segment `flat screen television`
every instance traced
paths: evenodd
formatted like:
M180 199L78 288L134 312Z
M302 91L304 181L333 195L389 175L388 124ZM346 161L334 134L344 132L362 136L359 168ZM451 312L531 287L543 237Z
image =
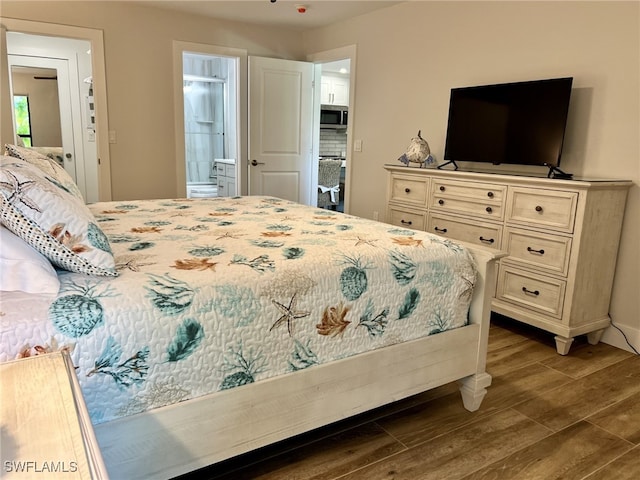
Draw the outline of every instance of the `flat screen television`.
M570 176L559 169L567 118L573 77L455 88L451 91L444 159L456 166L458 161L503 164L541 165L549 167L549 176Z

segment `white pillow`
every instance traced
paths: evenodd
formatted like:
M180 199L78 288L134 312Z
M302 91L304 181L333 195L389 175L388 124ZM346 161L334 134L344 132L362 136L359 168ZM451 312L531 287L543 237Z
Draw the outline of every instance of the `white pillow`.
M0 225L0 291L20 291L28 293L58 294L60 283L55 270L47 258L41 254L23 240L4 227Z

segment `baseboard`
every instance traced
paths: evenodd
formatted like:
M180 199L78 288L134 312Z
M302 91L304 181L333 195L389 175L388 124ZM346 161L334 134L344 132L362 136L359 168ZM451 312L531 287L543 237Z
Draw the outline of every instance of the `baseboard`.
M615 327L610 327L606 329L601 340L602 342L621 349L634 353L640 352L640 329L628 326L629 325L620 325L616 323L615 325L623 331L624 335ZM630 344L635 348L636 352L634 352L625 339L625 335Z

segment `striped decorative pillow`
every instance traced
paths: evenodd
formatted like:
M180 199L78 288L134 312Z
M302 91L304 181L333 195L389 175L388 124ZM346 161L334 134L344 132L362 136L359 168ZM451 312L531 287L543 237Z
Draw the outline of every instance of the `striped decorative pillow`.
M56 181L62 189L84 202L82 194L74 181L64 168L59 165L55 160L32 149L9 144L5 144L5 149L6 155L20 159L37 167L52 179Z
M2 156L0 160L0 222L45 256L56 266L74 272L102 276L117 276L114 258L107 238L86 205L78 198L60 186L57 181L29 163L10 157Z

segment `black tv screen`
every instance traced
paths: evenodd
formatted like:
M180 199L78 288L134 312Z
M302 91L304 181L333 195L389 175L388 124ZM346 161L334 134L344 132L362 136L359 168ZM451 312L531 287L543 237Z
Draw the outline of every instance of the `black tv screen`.
M536 165L559 166L566 125L573 77L552 79L459 88L451 89L449 114L444 155L446 161L460 161Z

